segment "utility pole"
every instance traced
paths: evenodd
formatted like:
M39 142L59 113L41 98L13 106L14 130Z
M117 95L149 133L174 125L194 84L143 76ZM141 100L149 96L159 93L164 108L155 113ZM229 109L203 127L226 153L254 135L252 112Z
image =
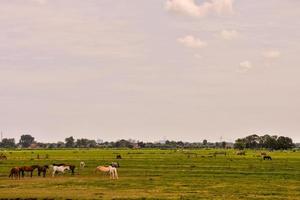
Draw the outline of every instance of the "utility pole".
M1 139L0 137L1 141L0 139L1 143L3 139L3 134L1 130Z

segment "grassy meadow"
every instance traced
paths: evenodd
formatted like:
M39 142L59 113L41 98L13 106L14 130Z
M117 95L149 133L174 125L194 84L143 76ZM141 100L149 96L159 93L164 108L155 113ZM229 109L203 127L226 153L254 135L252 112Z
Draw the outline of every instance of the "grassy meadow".
M6 154L9 159L0 161L0 199L34 198L41 199L273 199L300 199L300 152L285 151L267 152L274 160L261 160L260 151L247 151L245 156L236 155L234 150L219 150L213 149L191 150L167 150L151 149L147 150L111 149L71 149L69 150L4 150L0 151ZM36 170L32 179L28 176L20 180L12 180L8 178L10 168L17 166L38 164L43 165L53 163L67 163L76 165L76 172L73 176L69 173L52 178L48 171L46 178L38 177ZM106 165L115 160L117 154L121 155L122 159L118 160L121 166L118 170L119 180L110 180L108 176L101 174L94 174L95 167L99 165ZM84 161L87 165L83 170L79 170L79 161ZM220 154L225 151L226 155Z

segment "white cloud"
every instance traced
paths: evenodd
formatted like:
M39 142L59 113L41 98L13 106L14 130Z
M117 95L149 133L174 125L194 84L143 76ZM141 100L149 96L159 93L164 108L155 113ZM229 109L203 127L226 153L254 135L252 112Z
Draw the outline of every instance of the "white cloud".
M233 1L235 0L208 0L204 2L201 4L197 4L195 0L167 0L166 4L165 6L168 11L172 11L178 13L187 15L195 17L202 17L212 13L219 14L224 14L233 13Z
M202 48L207 46L207 43L191 35L187 35L187 36L180 38L177 39L178 42L187 47L192 48Z
M270 58L271 59L280 57L281 53L277 50L265 50L267 51L263 51L262 54L265 58Z
M248 60L241 62L239 65L239 71L241 72L245 72L249 70L253 67L252 63L249 61Z
M235 30L223 30L220 32L220 36L225 40L232 40L238 37L239 35L239 33Z

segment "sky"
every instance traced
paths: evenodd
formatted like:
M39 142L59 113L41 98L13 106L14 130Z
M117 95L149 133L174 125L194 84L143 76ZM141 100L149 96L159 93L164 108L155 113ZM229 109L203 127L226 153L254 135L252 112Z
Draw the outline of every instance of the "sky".
M290 136L295 142L300 142L300 55L300 0L136 0L0 0L0 129L5 137L18 139L22 134L32 134L38 141L47 142L63 141L67 137L113 140L122 139L133 139L147 141L154 141L165 139L199 142L205 139L209 141L232 140L252 134L264 135L265 134Z

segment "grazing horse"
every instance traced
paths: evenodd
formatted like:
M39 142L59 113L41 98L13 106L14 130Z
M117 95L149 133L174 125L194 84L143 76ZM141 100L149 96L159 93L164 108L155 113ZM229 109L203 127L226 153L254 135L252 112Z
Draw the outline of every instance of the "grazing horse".
M20 167L20 171L22 174L23 179L24 177L24 172L30 172L30 177L32 177L33 172L37 167L38 169L38 165L33 165L31 166L24 166Z
M10 178L12 178L12 180L15 176L16 179L20 179L20 168L18 167L13 167L10 171L9 179Z
M71 171L72 175L74 175L75 167L75 165L66 164L62 163L58 164L53 164L53 166L69 166L69 167Z
M45 166L38 166L38 176L41 176L41 173L43 173L43 177L47 176L46 175L47 169L49 169L49 166L47 165L43 165Z
M235 154L238 155L245 155L245 151L239 151Z
M267 160L272 160L271 156L267 155L266 155L262 157L264 158L262 159Z
M114 179L118 179L118 177L117 168L110 166L98 166L97 168L96 166L95 173L98 171L104 172L106 173L108 172L110 176L110 178Z
M121 167L120 166L118 162L113 162L109 165L116 168L117 168Z
M53 177L55 176L55 173L61 172L63 174L66 172L64 171L69 171L70 170L70 166L53 166L52 178Z
M0 160L7 160L7 156L2 153L0 155Z
M80 164L80 169L83 169L85 166L85 162L81 161Z

